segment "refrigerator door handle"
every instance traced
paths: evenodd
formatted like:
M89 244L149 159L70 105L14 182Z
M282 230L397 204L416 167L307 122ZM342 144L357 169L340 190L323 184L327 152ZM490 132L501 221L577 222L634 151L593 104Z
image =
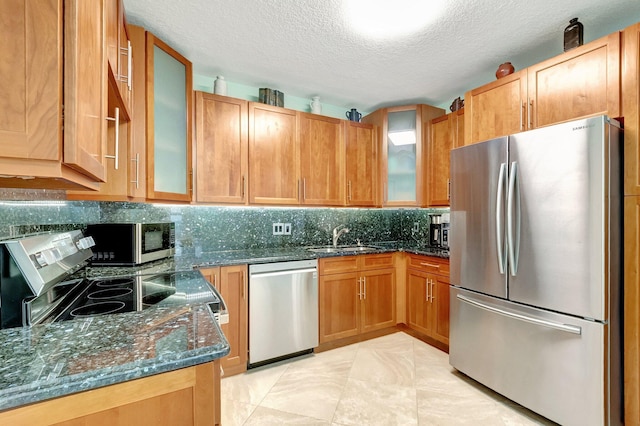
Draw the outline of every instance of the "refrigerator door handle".
M504 183L507 163L501 163L500 168L497 186L496 207L496 242L499 271L501 275L505 274L505 261L506 259L504 243L503 214L503 205Z
M581 327L572 325L559 323L512 312L506 311L483 303L458 294L457 298L463 302L488 311L494 313L511 318L527 322L544 327L555 329L561 331L579 335L581 335Z
M519 188L518 181L518 171L517 162L512 162L509 179L509 186L507 198L507 236L509 259L509 264L511 275L516 277L517 273L519 253L520 233L521 216ZM515 213L514 210L514 203L515 205Z

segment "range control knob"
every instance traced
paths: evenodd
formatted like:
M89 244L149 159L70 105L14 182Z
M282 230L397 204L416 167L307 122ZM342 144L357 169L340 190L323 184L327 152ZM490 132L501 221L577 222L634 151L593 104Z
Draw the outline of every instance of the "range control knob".
M95 246L95 242L91 235L87 237L82 238L76 242L76 246L81 250L87 249L91 247Z

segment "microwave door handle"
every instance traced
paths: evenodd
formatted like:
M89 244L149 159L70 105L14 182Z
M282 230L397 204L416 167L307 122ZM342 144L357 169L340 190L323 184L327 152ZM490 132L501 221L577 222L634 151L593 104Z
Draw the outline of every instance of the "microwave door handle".
M504 202L503 198L504 192L504 184L506 168L506 163L501 163L500 168L497 186L496 207L496 235L497 257L499 269L501 275L505 274L505 262L506 258L504 242L503 216L504 206Z
M517 162L512 162L509 179L509 187L507 199L507 235L509 259L509 266L512 277L517 275L519 253L520 233L521 218L519 185L518 184L518 166Z

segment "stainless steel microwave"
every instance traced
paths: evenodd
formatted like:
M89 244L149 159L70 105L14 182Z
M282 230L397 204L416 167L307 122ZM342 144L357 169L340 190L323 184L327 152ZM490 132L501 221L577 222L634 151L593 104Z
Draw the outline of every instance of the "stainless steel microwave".
M175 252L175 224L171 222L165 223L112 223L92 224L88 225L85 234L92 237L95 242L91 264L96 265L136 265L173 256Z

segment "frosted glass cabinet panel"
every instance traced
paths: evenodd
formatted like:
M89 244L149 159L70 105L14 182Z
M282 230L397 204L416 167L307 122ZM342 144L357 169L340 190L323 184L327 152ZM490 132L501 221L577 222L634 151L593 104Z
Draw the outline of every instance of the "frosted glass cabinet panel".
M390 203L404 201L415 202L417 199L416 176L418 134L416 123L416 109L400 111L389 111L387 117L387 164L386 201Z
M191 160L192 138L192 75L191 62L153 35L147 32L147 140L147 198L164 200L191 201L192 185L192 165Z

